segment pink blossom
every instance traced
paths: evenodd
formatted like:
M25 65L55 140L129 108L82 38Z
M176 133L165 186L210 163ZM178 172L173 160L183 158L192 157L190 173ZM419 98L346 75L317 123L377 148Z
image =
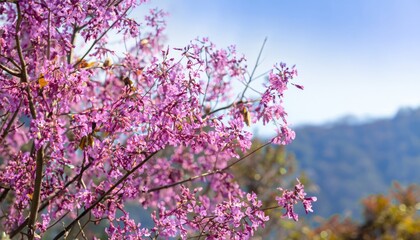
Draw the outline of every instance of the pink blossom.
M298 183L295 187L294 191L289 190L285 190L281 188L278 189L283 192L282 196L280 197L276 197L277 202L278 200L278 205L283 208L287 210L286 211L282 217L286 217L296 220L294 221L298 221L298 215L294 210L294 205L300 202L303 204L306 213L311 212L313 212L312 207L312 202L316 202L318 198L314 197L304 197L308 194L304 191L304 185L297 179Z
M259 121L276 125L271 143L288 145L296 136L287 123L287 113L283 106L283 95L290 84L304 88L292 82L297 75L296 69L283 63L274 66L268 77L265 88L260 95L247 92L253 79L246 79L249 71L245 58L237 53L234 45L223 49L206 38L197 38L184 47L170 48L164 45L167 12L157 9L150 10L142 19L128 15L136 6L144 7L144 0L100 1L51 0L47 1L6 1L0 5L2 24L0 28L0 173L0 204L4 214L0 221L0 232L6 232L11 238L80 237L66 235L79 231L81 220L88 219L93 224L105 224L107 237L112 239L177 238L185 239L202 234L209 239L248 239L270 219L256 193L245 193L229 170L231 166L246 160L242 156L250 151L252 136L249 128ZM287 209L287 216L297 219L293 211L294 201L301 201L307 212L312 211L312 203L316 198L306 198L302 185L298 184L294 191L284 191L278 204ZM126 205L133 202L147 211L146 216L155 225L149 226L126 211ZM115 44L125 45L124 51L117 50ZM245 85L239 94L234 87Z

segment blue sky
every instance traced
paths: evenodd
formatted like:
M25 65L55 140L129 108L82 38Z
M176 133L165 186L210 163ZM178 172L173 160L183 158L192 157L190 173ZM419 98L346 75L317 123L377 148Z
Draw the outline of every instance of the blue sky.
M292 87L284 100L290 121L293 125L328 122L349 114L362 118L369 117L390 117L401 107L417 107L420 102L420 0L390 0L386 1L374 0L276 0L230 0L226 1L220 0L207 1L197 0L155 0L143 7L159 7L169 12L167 34L170 47L181 47L196 37L208 37L220 48L236 43L238 52L245 53L251 67L255 61L260 47L265 37L268 37L260 71L268 70L274 63L282 61L292 65L296 63L299 73L298 82L305 86L304 92Z

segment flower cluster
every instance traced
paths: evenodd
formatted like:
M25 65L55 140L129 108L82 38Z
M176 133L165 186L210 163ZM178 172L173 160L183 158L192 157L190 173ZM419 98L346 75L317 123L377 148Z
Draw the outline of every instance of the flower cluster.
M294 205L300 202L303 204L306 213L311 212L313 212L312 207L312 202L316 202L318 198L314 197L304 197L308 194L304 191L304 185L297 179L298 183L293 191L289 190L285 190L281 188L278 189L283 192L281 197L276 197L279 206L283 207L286 211L283 216L283 217L287 217L296 221L298 221L298 215L294 210Z
M11 0L0 3L0 151L0 204L3 210L0 219L0 231L5 232L11 237L24 236L40 238L46 234L56 234L55 238L78 238L79 234L87 238L96 238L95 233L88 230L92 225L104 224L105 232L112 239L135 239L150 237L180 237L205 236L210 239L249 239L268 219L255 193L245 193L235 181L228 168L246 158L240 156L250 150L252 135L246 128L260 119L263 123L275 122L278 127L276 135L271 142L275 144L288 144L294 137L294 132L288 127L282 103L283 94L297 71L282 64L270 72L265 92L258 97L248 92L254 79L247 79L246 58L237 55L234 47L219 48L206 38L195 40L183 48L164 48L165 11L151 10L142 22L127 15L136 7L143 4L143 0L94 1L88 0L17 1ZM304 198L303 186L295 188L296 195L287 193L279 204L289 210L289 202L303 201L309 212L311 200ZM149 226L127 209L127 203L133 203L148 210L143 214L155 224ZM244 90L236 94L233 89L235 82L245 84ZM124 50L119 49L115 42L125 46Z
M257 196L253 193L246 194L246 197L240 196L223 201L213 206L207 196L195 196L203 189L197 188L192 192L185 187L181 187L181 193L175 197L176 204L174 209L167 209L161 205L158 212L154 212L152 216L156 226L151 230L155 236L170 237L181 236L182 239L186 238L189 232L198 233L196 237L205 237L209 239L247 239L253 236L255 230L260 227L264 227L264 223L270 219L261 209L261 202L257 200Z

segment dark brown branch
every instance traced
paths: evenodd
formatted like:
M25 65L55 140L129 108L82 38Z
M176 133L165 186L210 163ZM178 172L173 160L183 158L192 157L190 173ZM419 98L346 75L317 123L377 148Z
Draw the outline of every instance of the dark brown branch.
M42 147L37 151L36 158L36 172L34 188L34 193L33 193L29 219L28 224L28 237L30 240L34 239L34 227L37 217L40 198L41 186L42 181L43 161L43 151ZM23 54L19 36L21 25L23 20L21 10L18 2L16 2L17 12L17 17L15 38L17 50L20 61L22 71L21 74L21 81L27 84L25 88L28 95L29 106L32 118L36 119L37 117L30 90L27 71L26 64Z
M205 117L213 114L220 111L225 110L230 108L236 104L239 104L240 102L240 101L238 102L234 102L228 105L214 110L204 115L203 118L205 118ZM248 100L250 101L246 101L242 102L243 104L256 102L258 100Z
M275 209L281 208L281 206L277 205L278 206L273 206L260 209L263 211L269 211Z
M58 219L53 223L46 228L47 230L53 227L57 224L71 212L69 211L68 211L64 214Z
M213 114L219 111L225 110L230 108L237 103L234 103L236 102L232 103L226 106L216 109L205 115L203 116L205 117Z
M4 130L1 136L0 137L0 144L1 146L3 142L9 132L9 131L15 120L17 116L21 106L22 102L22 100L21 100L18 107L14 113L8 124Z
M91 160L86 166L82 168L79 174L75 176L68 182L67 182L63 188L57 191L51 195L51 196L44 200L40 207L39 206L38 212L40 212L46 208L48 206L49 206L51 200L62 194L69 186L81 178L86 169L87 169L91 166L93 162ZM27 226L29 219L30 218L26 218L26 220L14 230L10 233L10 237L12 238L25 228L25 226Z
M13 76L18 77L19 77L20 79L21 75L19 72L9 68L10 67L5 66L1 64L0 65L0 69L1 69Z
M17 17L15 38L18 55L20 60L21 70L21 75L20 77L22 82L27 83L28 83L28 75L26 65L22 51L21 45L20 43L19 34L22 21L23 20L19 4L20 3L16 2L18 19ZM29 84L25 87L26 92L27 92L30 111L33 119L36 119L36 113L31 94Z
M36 157L36 171L35 178L34 191L32 196L32 200L29 219L28 224L28 235L29 239L34 239L35 224L38 215L38 211L40 200L41 187L43 174L43 162L44 154L42 146L37 152Z
M6 123L8 118L9 118L10 113L8 110L6 113L1 116L1 118L5 118L4 119L4 120L2 119L2 123L0 127L0 130L3 129L3 128Z
M51 29L50 31L51 27L51 11L48 7L48 31L47 48L47 60L50 60L51 44Z
M71 36L71 41L72 49L71 47L70 51L67 56L67 63L70 64L73 57L73 52L75 51L73 51L75 47L75 42L77 34L80 29L75 23L73 26L73 32Z
M10 188L4 188L4 190L0 196L0 202L1 202L5 199L7 195L10 190Z
M6 59L7 59L7 61L12 63L19 71L21 70L20 67L20 65L15 61L11 58L4 55L0 54L0 56Z

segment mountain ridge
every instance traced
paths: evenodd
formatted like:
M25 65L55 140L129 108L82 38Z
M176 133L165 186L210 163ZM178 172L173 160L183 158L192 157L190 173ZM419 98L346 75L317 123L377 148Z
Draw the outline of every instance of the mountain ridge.
M403 108L393 118L372 120L368 122L356 124L340 121L333 124L319 125L309 125L296 128L296 140L286 147L288 152L295 154L300 169L306 172L309 178L319 186L318 201L315 208L320 216L325 217L335 214L357 218L361 217L360 199L371 194L386 193L391 186L393 181L397 181L404 185L412 183L420 184L420 176L417 172L420 167L420 108L414 109Z

